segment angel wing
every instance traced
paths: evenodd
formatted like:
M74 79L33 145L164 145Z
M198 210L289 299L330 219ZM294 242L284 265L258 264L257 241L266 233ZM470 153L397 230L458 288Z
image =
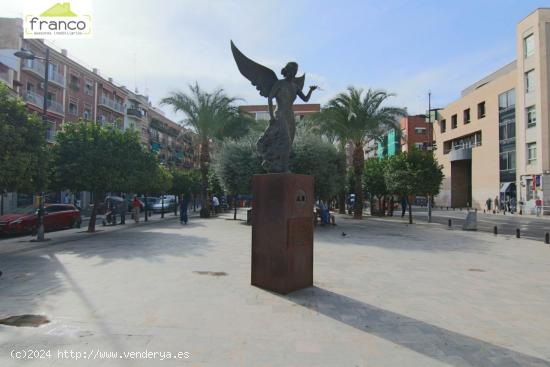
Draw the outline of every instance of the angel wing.
M298 91L302 91L304 86L305 80L305 75L304 73L301 77L297 77L295 78L295 82L298 87Z
M231 40L231 49L236 63L240 72L244 76L253 84L263 97L268 97L274 84L276 83L278 79L275 73L270 69L260 64L259 64L248 58L236 47ZM303 80L302 85L303 87Z

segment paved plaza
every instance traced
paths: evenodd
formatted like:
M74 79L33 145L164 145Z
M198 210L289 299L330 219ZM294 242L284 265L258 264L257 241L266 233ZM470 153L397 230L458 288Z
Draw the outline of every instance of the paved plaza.
M173 218L108 230L91 235L75 230L51 234L52 240L44 244L31 244L20 238L0 242L0 318L26 314L44 315L51 321L39 327L0 326L0 366L325 366L481 366L550 366L550 247L539 241L448 229L438 224L417 224L410 226L402 222L371 218L360 221L338 217L338 227L316 227L315 232L315 287L282 296L250 286L251 228L240 221L229 220L229 215L207 220L192 218L190 225L183 226ZM13 359L10 355L21 350L50 350L51 357L28 360Z

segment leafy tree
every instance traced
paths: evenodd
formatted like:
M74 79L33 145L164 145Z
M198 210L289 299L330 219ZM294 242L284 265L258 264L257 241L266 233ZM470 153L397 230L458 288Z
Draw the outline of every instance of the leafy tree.
M4 84L0 82L0 195L13 191L43 191L46 185L48 157L49 151L46 145L45 124L34 114L29 114L24 103L19 99L12 96Z
M202 204L201 213L201 217L207 217L210 215L208 195L208 176L210 165L210 146L214 138L221 137L221 132L226 124L232 122L239 110L233 104L237 99L227 96L221 88L211 93L206 92L199 87L198 83L189 86L190 91L189 95L183 92L173 92L170 96L163 99L162 103L172 106L174 112L183 112L186 118L183 122L198 135L200 144L200 168L202 183L201 198Z
M62 130L58 132L53 150L54 156L54 175L57 186L69 189L73 191L89 191L93 193L94 199L93 208L88 228L88 232L94 232L99 198L108 191L132 191L146 177L154 177L157 173L154 164L154 157L143 149L136 133L129 130L123 132L113 127L103 127L95 123L78 122L80 123L65 124Z
M388 190L385 179L384 172L387 160L386 158L382 159L368 159L365 163L365 168L363 176L364 184L365 191L369 193L372 199L377 198L378 200L379 215L381 214L382 206L382 199L388 194ZM372 211L372 204L371 209Z
M363 206L363 189L362 180L364 165L364 147L369 139L378 139L383 135L387 128L399 129L397 118L406 115L406 110L401 108L385 106L385 102L393 95L381 90L370 89L365 92L361 89L349 87L347 91L339 94L328 102L321 111L319 120L323 122L322 128L335 136L342 144L349 143L353 145L353 171L355 178L355 209L354 218L362 218Z
M427 195L425 194L437 195L443 178L442 166L437 163L431 152L421 151L414 149L410 152L406 152L393 156L389 158L385 167L384 175L389 192L399 195L401 197L406 197L409 210L409 223L412 224L412 218L411 199L413 195Z
M236 198L238 194L251 194L251 189L252 175L265 172L261 164L261 158L258 153L256 145L252 138L245 138L238 141L230 141L224 142L219 152L216 167L217 173L227 191L233 195L234 203L234 219L236 220L237 211Z
M315 176L315 194L317 198L328 201L340 192L345 183L345 156L335 148L333 144L307 131L298 131L297 137L293 146L293 150L290 159L290 166L293 172Z

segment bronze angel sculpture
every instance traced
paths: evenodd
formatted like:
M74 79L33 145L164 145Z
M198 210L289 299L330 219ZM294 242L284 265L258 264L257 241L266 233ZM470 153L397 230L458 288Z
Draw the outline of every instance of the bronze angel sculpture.
M249 59L241 52L237 48L231 40L231 47L234 58L240 72L255 86L262 96L268 98L268 102L270 118L269 125L256 144L263 160L262 165L269 173L280 173L289 171L289 157L295 133L295 119L292 107L297 95L305 102L309 101L312 93L318 86L310 86L306 96L302 91L305 79L305 74L300 77L296 77L299 65L295 62L290 62L280 71L284 78L280 80L272 70ZM276 109L274 112L273 97L276 101Z

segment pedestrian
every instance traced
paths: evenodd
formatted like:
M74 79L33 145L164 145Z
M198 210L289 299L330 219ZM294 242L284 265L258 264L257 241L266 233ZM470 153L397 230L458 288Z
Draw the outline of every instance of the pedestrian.
M407 207L407 199L404 195L401 199L402 214L401 217L403 218L405 215Z
M494 210L497 210L495 211L500 212L499 201L498 197L497 195L494 199Z
M514 197L512 197L510 201L510 210L512 214L515 212L517 208L516 207L516 198Z
M70 204L70 198L68 193L65 193L64 199L63 203L64 201L64 204Z
M120 223L121 225L125 225L125 216L128 209L128 204L127 204L125 195L123 193L122 197L123 201L119 203L117 210L118 209L120 216Z
M190 199L188 194L183 194L180 199L180 223L183 224L187 224L188 222L188 213L187 215Z
M134 195L134 197L132 201L132 206L133 216L135 223L138 223L140 218L140 211L141 203L139 199L138 200L137 195Z
M492 202L491 198L488 198L486 201L486 205L487 211L488 213L491 209L491 206Z
M535 202L536 208L536 215L539 216L540 216L542 209L542 201L539 197Z
M219 210L219 206L220 204L219 200L216 195L213 195L212 200L213 209L215 214L218 214Z

